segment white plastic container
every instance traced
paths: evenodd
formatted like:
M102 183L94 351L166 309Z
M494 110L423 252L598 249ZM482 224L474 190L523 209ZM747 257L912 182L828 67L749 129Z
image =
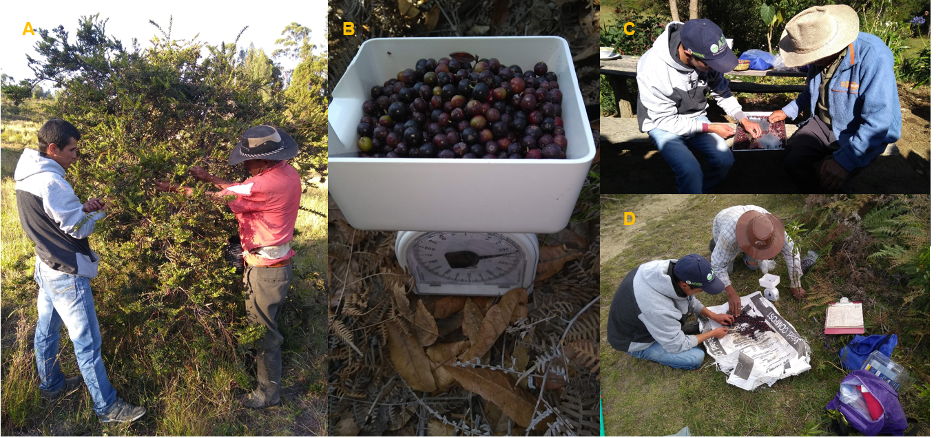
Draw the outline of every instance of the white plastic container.
M567 225L596 151L567 42L560 37L488 37L484 38L410 38L370 39L363 44L334 90L328 114L329 191L351 225L362 230L397 230L487 232L551 233ZM413 67L419 58L443 58L453 52L466 52L484 58L497 58L507 65L516 64L529 71L540 60L557 73L562 94L562 118L568 141L567 159L517 160L482 159L358 158L356 126L363 115L362 103L369 98L370 88L396 76L399 71Z

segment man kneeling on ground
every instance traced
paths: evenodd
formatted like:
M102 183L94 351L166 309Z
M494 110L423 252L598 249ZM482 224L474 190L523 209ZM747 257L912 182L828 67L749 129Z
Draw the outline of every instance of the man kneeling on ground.
M720 294L724 289L722 282L716 277L708 260L698 254L690 254L678 260L658 260L645 263L629 272L615 293L609 314L608 325L608 341L612 347L638 358L653 361L678 369L696 369L702 365L705 355L699 344L712 337L723 338L728 332L727 327L721 327L698 335L698 328L692 329L685 325L690 312L716 321L723 325L731 325L735 317L725 314L715 314L704 307L693 295L704 290L710 294Z

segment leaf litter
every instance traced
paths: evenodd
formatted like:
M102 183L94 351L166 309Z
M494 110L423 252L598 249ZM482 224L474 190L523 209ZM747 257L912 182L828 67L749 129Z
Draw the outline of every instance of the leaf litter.
M414 279L400 267L394 252L396 233L355 230L340 213L330 199L329 266L329 430L331 434L366 435L599 435L599 331L598 280L599 251L598 212L589 205L597 202L597 187L593 193L584 193L577 208L590 213L557 234L538 236L541 249L536 278L531 294L519 287L500 297L423 296L414 293Z

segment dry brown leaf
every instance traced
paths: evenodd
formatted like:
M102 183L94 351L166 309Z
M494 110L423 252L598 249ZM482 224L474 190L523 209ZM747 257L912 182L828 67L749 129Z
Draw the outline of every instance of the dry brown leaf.
M552 390L564 387L568 382L567 378L563 376L568 375L568 371L566 370L565 359L561 356L553 358L549 365L550 370L547 377L545 387L546 390ZM541 384L542 386L543 377L534 377L534 382L538 389ZM558 373L557 370L563 370L563 374Z
M433 375L436 382L437 388L442 389L448 388L455 382L454 378L441 365L450 365L454 363L457 356L472 346L470 341L466 340L457 342L438 344L433 345L426 350L428 356L434 363Z
M357 230L351 226L348 222L343 219L335 219L334 224L338 230L350 244L355 245L359 244L363 239L365 237L365 233Z
M560 231L546 236L545 241L545 245L566 245L567 248L574 250L578 250L585 251L588 247L588 242L585 237L574 231L568 228L565 228Z
M497 405L489 401L483 404L483 408L485 416L491 426L493 436L505 436L509 428L509 416L504 413Z
M463 313L457 313L444 319L440 319L436 321L440 336L443 337L447 336L451 333L462 328L463 324Z
M528 313L528 296L525 289L521 288L517 288L522 290L517 305L514 310L511 316L510 322L513 323L519 320L527 317Z
M582 368L587 369L592 373L600 373L600 361L598 344L595 340L585 339L582 339L570 342L564 346L564 353L572 362Z
M336 428L333 432L339 436L357 436L361 429L357 424L352 414L347 416L347 417L342 419L338 424Z
M549 278L561 271L566 262L576 259L582 255L581 251L569 249L564 245L548 245L541 248L540 253L539 262L537 266L537 276L535 281L539 282Z
M347 221L337 204L330 195L328 198L328 223L330 223L340 219L341 220Z
M436 342L439 336L438 329L435 320L421 300L417 300L417 309L415 313L415 317L413 323L415 330L416 337L422 346L429 346Z
M406 298L405 287L399 284L396 284L391 287L396 305L399 312L408 320L412 322L414 318L414 314L410 307L410 303L408 298Z
M435 380L432 373L432 364L425 352L414 337L402 334L394 322L389 321L384 324L388 335L388 346L392 362L396 370L413 390L431 392L436 390Z
M426 28L428 32L434 30L439 20L440 10L438 5L434 5L432 9L427 13L426 20Z
M429 436L455 436L455 427L453 426L444 424L443 422L437 419L433 419L428 423L428 428Z
M444 366L447 371L466 389L495 404L513 420L524 427L528 427L533 417L536 400L531 394L513 385L508 375L501 371L487 369ZM546 421L540 421L535 429L540 430L546 426Z
M482 313L486 313L486 312L497 297L487 296L478 296L471 298L477 306L478 306Z
M460 311L464 308L467 297L463 296L445 296L435 300L432 309L432 315L438 319L444 319Z
M528 366L530 358L529 355L529 350L526 346L522 345L517 345L514 349L512 357L516 360L515 361L512 367L516 370L526 370Z
M491 35L494 36L502 35L503 22L508 17L509 6L510 0L493 0L492 4L491 21L492 31Z
M398 0L398 5L400 13L405 17L408 18L414 17L420 12L418 6L421 0Z
M473 300L468 300L464 308L464 314L462 326L463 334L468 337L472 344L476 342L479 331L483 320L485 316Z
M523 288L516 288L509 291L501 297L500 302L489 309L483 320L476 339L471 350L467 354L466 358L470 360L471 358L483 356L494 344L510 323L511 318L520 301L526 301L526 290Z

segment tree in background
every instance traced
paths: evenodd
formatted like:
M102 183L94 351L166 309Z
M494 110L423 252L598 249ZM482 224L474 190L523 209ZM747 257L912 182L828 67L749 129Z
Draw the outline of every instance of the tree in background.
M317 152L311 155L309 160L302 160L300 164L309 166L323 177L327 174L327 102L325 96L327 85L327 53L314 54L316 46L310 43L310 29L293 22L284 29L282 33L285 37L277 40L275 44L283 46L273 51L272 56L277 59L282 57L301 60L295 69L288 74L291 78L285 92L288 103L286 111L287 118L298 126L311 147Z
M5 99L11 99L14 106L18 106L25 100L32 96L32 84L27 80L22 80L17 84L12 77L4 74L0 78L0 91Z

